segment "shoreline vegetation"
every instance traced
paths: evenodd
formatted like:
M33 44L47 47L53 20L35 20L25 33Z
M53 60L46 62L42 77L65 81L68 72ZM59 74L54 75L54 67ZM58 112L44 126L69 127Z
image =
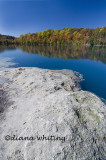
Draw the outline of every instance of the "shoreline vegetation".
M47 30L37 33L27 33L29 34L20 35L20 37L15 37L11 36L3 35L0 34L0 45L7 45L11 44L22 45L33 45L31 46L40 45L68 45L66 44L77 45L96 46L106 46L106 27L99 27L94 29L80 28L66 28L59 30L61 29L55 30Z

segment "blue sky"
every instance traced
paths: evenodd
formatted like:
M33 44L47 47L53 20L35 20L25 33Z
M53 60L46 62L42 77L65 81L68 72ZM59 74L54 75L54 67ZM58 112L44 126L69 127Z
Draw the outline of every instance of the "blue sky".
M30 0L32 1L24 0L0 0L0 33L3 34L18 36L21 34L30 33L28 32L33 33L49 29L61 29L67 27L74 28L94 28L99 27L106 26L106 0Z

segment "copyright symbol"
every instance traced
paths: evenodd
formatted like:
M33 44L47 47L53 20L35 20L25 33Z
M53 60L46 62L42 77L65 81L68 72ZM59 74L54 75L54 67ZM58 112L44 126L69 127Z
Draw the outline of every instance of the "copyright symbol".
M5 135L5 140L8 140L6 141L10 140L10 136L8 134L6 137Z

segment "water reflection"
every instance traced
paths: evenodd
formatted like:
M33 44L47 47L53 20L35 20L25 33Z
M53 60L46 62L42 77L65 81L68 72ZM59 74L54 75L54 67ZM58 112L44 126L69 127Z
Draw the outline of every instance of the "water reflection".
M88 59L96 61L100 61L104 63L106 63L106 47L101 47L93 46L95 47L79 46L22 46L21 49L23 51L25 51L31 54L35 54L33 53L39 54L43 56L51 57L55 57L65 59Z
M106 99L106 47L99 47L75 46L71 46L67 45L69 46L0 46L0 60L1 68L6 67L4 66L9 65L9 67L36 67L40 68L57 70L66 69L76 71L83 75L84 81L82 89L89 91L94 93L100 97ZM9 58L13 60L9 62L5 60L5 64L2 58ZM10 66L10 62L13 64L13 63L17 64L14 66ZM58 57L56 58L52 58L53 57ZM52 57L51 58L47 58L50 57Z
M100 61L106 64L106 47L102 47L96 46L92 47L84 46L69 46L71 45L63 46L42 46L44 45L36 46L16 46L13 45L9 46L0 46L0 51L2 54L3 50L8 49L8 50L19 48L22 50L20 51L26 52L30 54L37 54L48 57L55 57L63 59L88 59L96 61Z

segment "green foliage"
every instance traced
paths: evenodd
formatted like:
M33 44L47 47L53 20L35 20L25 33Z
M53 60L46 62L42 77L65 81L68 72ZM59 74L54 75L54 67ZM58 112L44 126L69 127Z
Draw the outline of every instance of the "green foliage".
M48 30L33 34L27 34L22 36L21 34L20 39L20 40L22 44L32 45L39 44L61 44L65 43L70 44L79 44L77 45L84 44L90 44L91 46L96 45L106 45L106 27L103 27L94 29L79 28L81 29L75 28L65 28L61 30Z
M47 30L37 33L32 33L34 34L29 33L24 35L20 35L20 37L18 38L10 38L7 36L6 35L4 39L2 35L0 35L0 45L2 42L2 44L13 43L19 43L23 45L34 45L45 44L50 45L57 44L57 45L65 43L66 44L75 44L79 45L84 44L88 45L88 44L92 46L95 45L106 45L106 27L103 27L99 28L99 27L95 29L77 28L65 28L61 30Z
M16 43L20 43L18 38L17 37L17 41L15 37L6 35L1 35L0 33L0 45L7 45Z

